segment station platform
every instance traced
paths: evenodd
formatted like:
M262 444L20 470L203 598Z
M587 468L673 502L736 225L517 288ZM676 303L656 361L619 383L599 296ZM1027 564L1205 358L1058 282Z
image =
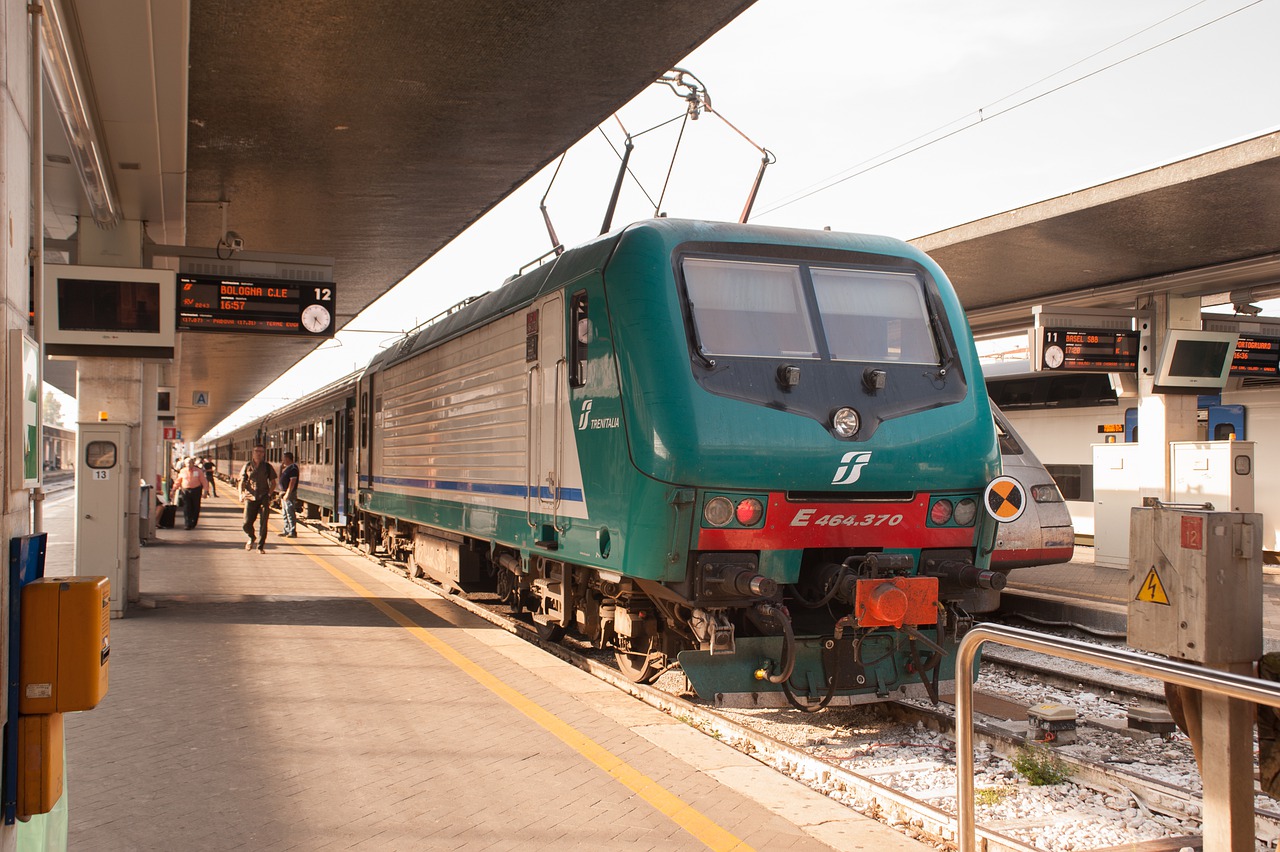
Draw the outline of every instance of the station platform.
M160 541L141 550L142 602L125 618L112 621L110 692L96 710L67 716L69 848L98 850L196 850L675 849L916 850L925 845L816 793L303 527L296 539L281 539L276 515L265 553L245 551L238 504L224 496L206 501L197 529L160 530ZM44 513L51 540L48 575L70 574L70 493L49 499Z
M1104 635L1125 636L1129 596L1129 573L1126 569L1096 565L1093 561L1093 548L1077 546L1072 562L1011 570L1008 576L1008 584L1002 593L1000 615L1023 617L1034 624L1075 627ZM1280 651L1280 575L1275 566L1265 565L1262 573L1264 651Z

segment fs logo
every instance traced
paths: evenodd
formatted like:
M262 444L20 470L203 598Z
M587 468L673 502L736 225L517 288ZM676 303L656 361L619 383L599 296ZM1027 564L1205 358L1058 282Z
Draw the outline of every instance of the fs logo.
M831 484L836 485L849 485L855 483L860 477L863 468L868 464L872 454L868 452L850 451L841 458L841 463L836 472Z
M620 417L592 417L593 399L584 400L577 426L578 431L602 429L616 429L620 427Z

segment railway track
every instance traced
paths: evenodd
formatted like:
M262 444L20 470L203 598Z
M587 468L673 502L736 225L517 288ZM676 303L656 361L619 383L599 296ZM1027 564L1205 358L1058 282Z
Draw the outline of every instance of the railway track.
M470 600L426 578L412 578L417 584L668 714L857 810L940 848L954 845L956 829L953 726L950 707L901 702L829 710L819 716L799 719L793 711L716 711L682 696L683 677L671 672L652 687L631 682L598 652L543 640L534 626L510 614L505 607ZM1145 752L1127 756L1134 742L1110 725L1081 720L1080 731L1094 758L1056 749L1053 755L1070 776L1069 792L1045 808L1046 787L1026 787L1009 763L1027 743L1009 724L983 714L982 705L994 699L980 696L976 729L979 842L988 850L1083 849L1112 845L1143 849L1142 834L1153 834L1150 849L1167 849L1171 839L1196 849L1202 802L1186 779L1166 780L1143 774L1144 761L1174 755L1184 762L1191 751L1186 743L1149 744ZM1280 833L1280 811L1264 799L1257 810L1259 848L1274 848ZM1122 700L1163 698L1152 688L1109 681L1091 686ZM1029 671L1037 678L1045 677L1045 666L999 654L987 654L988 663ZM1080 690L1080 678L1053 671L1052 684L1064 691ZM1062 844L1063 831L1081 828L1092 838L1086 845ZM364 553L390 570L410 576L404 564ZM1098 812L1112 812L1108 826ZM904 730L912 733L906 741L895 737Z

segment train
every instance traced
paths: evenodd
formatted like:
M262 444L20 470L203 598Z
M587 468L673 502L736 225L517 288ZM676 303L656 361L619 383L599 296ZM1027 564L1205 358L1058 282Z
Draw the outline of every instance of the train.
M1001 521L1016 517L1028 498L1019 484L1001 476L1000 446L970 329L951 285L930 257L900 240L877 236L659 218L633 223L570 250L413 330L357 372L196 449L232 479L260 440L274 464L290 449L300 463L303 512L361 548L404 560L411 571L462 590L487 589L532 620L542 637L556 640L568 631L615 655L621 671L634 682L649 682L678 665L699 697L718 706L819 708L914 696L934 699L954 680L955 646L978 614L996 609L1008 568L991 565Z
M1023 513L1016 520L1001 525L999 535L991 559L992 566L1003 570L1066 563L1075 555L1075 531L1073 521L1063 495L1055 480L1000 408L992 401L992 410L1001 450L1001 462L1003 474L1017 479L1025 489L1028 499Z

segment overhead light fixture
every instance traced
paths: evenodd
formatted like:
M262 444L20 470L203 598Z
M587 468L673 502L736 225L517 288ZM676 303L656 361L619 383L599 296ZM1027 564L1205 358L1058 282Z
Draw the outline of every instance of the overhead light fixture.
M104 229L114 228L120 218L119 202L105 150L77 60L71 49L67 28L67 18L58 0L43 0L44 13L40 18L42 33L42 64L49 90L69 145L72 159L79 175L95 224Z

